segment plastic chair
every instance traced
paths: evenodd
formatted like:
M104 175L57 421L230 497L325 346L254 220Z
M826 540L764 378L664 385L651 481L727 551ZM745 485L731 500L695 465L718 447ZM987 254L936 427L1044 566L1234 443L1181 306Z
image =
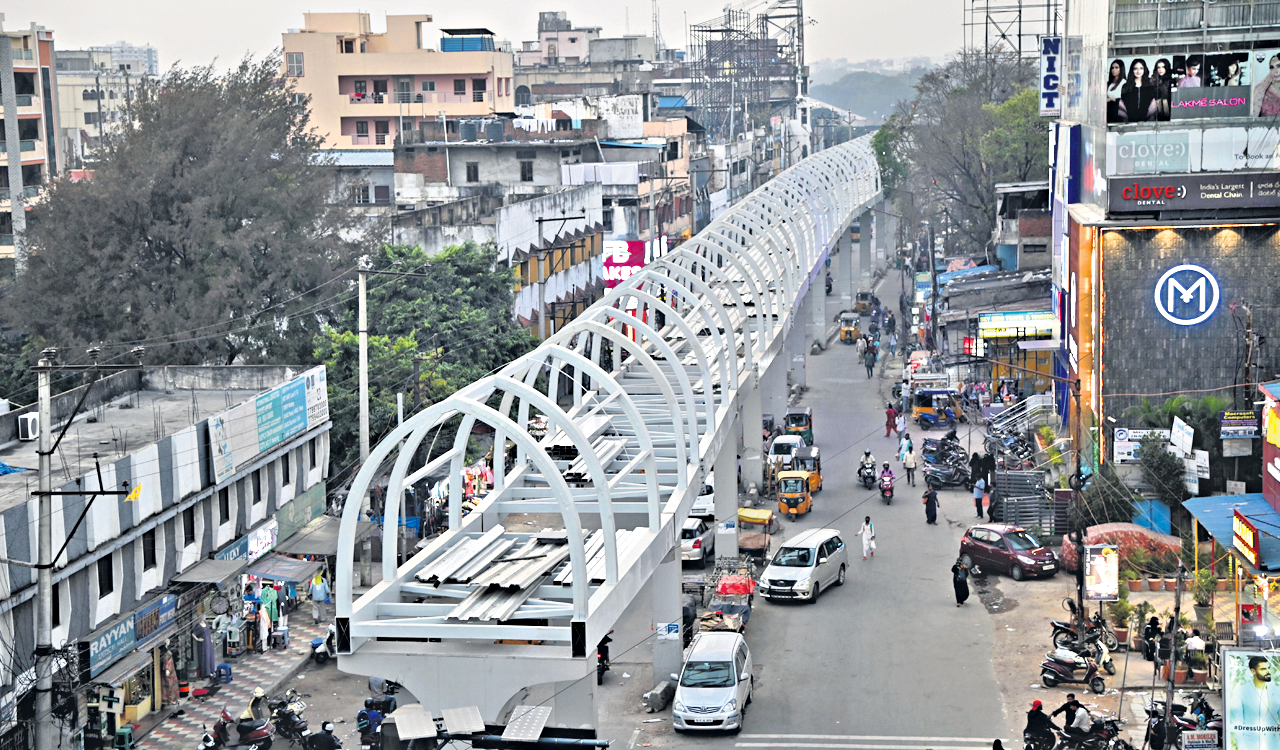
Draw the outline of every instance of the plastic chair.
M217 665L215 673L215 680L224 684L230 684L233 680L232 668L229 664L223 663Z

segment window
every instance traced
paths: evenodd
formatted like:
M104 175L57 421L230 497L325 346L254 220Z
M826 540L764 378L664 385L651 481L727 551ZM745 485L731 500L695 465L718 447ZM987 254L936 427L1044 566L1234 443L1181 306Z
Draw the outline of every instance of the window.
M353 82L354 89L353 87L354 93L363 95L363 94L367 93L367 81L363 80L357 80Z
M283 484L286 485L292 484L291 457L290 453L286 452L282 457L282 474Z
M225 487L218 491L219 525L224 524L230 520L230 509L229 488Z
M93 125L97 124L103 120L97 112L84 112L85 125Z
M529 105L531 102L531 91L529 87L524 85L515 88L515 105Z
M666 151L666 157L668 161L680 159L680 141L676 140L668 143Z
M466 181L469 183L474 183L479 182L479 162L466 162Z
M157 529L153 528L143 533L141 540L142 549L143 565L144 570L149 570L154 569L157 565L156 530Z
M252 475L252 490L253 504L258 504L264 499L261 488L261 480L260 471L254 471Z
M608 208L602 210L602 223L603 227L606 232L613 232L613 208Z
M291 94L291 101L294 106L299 107L305 107L307 103L307 95L303 93L293 92Z
M1024 244L1022 249L1024 253L1043 253L1047 252L1047 244Z
M300 77L304 75L304 62L303 53L294 52L290 53L286 53L286 75L292 77Z
M532 161L520 161L521 182L534 182L534 165Z
M354 40L348 39L338 40L340 54L351 54L355 52Z
M368 121L356 121L356 135L361 136L367 136L369 132Z
M579 38L575 37L569 37L567 41L571 44L576 44Z
M391 202L390 186L382 185L374 186L374 202L380 204L386 204ZM314 468L314 448L313 450L312 462Z
M422 81L422 92L434 92L436 89L436 83L433 79L429 81Z
M370 192L368 186L356 186L352 188L352 202L358 204L366 204L370 203Z
M639 216L639 231L647 231L649 223L647 210L642 209L638 212Z
M184 509L182 516L183 534L184 546L189 546L195 543L196 539L196 527L195 506Z
M487 90L487 79L483 78L472 79L473 89L473 102L481 102L485 101Z
M98 594L99 598L104 597L114 591L114 582L113 559L111 553L97 561Z
M466 79L453 79L453 86L455 95L465 95L466 91Z
M317 447L316 440L315 439L308 441L309 461L309 468L312 470L316 469L318 464Z
M518 150L515 157L519 160L534 160L537 156L537 150L527 149L525 150Z

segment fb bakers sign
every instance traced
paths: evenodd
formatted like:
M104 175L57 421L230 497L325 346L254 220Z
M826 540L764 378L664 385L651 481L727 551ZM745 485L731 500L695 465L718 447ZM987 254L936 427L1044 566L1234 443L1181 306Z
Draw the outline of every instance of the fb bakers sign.
M1280 175L1272 173L1242 173L1113 178L1109 182L1109 209L1111 213L1149 213L1153 212L1229 208L1274 208L1280 201Z

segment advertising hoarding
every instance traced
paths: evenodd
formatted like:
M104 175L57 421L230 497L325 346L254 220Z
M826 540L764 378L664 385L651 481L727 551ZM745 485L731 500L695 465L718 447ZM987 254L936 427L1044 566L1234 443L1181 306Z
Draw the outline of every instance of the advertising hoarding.
M645 266L646 260L646 247L648 243L641 241L612 240L604 242L604 252L603 271L606 288L612 289Z
M1272 208L1280 202L1280 174L1274 173L1253 173L1189 175L1169 175L1157 177L1138 177L1110 178L1109 210L1113 213L1144 213L1175 210L1206 210L1236 208Z
M1167 441L1170 437L1172 431L1163 429L1140 429L1116 428L1113 433L1113 463L1139 463L1136 453L1141 444L1141 439L1151 432L1157 434Z
M249 460L298 434L328 421L327 383L325 366L317 366L306 371L299 376L227 411L211 416L208 421L211 464L216 483L224 481Z
M1276 716L1280 704L1280 657L1273 652L1227 649L1222 653L1224 713L1223 739L1224 747L1236 750L1273 750L1280 746L1280 717Z
M1118 551L1116 545L1085 545L1085 601L1117 601L1119 597L1119 588Z
M1260 565L1259 542L1257 527L1236 508L1233 512L1233 535L1232 546L1244 556L1247 561L1256 568Z
M1106 98L1106 121L1111 124L1228 117L1274 117L1280 114L1280 42L1265 42L1260 49L1218 51L1202 54L1174 54L1158 52L1141 56L1114 58L1103 72L1102 83Z
M1280 169L1280 128L1261 124L1257 126L1241 127L1206 126L1183 129L1144 130L1129 132L1107 132L1107 176L1173 173L1220 172Z
M1057 117L1061 115L1061 80L1062 36L1040 36L1039 41L1039 117Z
M1256 411L1225 411L1220 413L1220 437L1225 440L1232 439L1251 439L1259 436L1260 419Z
M1019 311L1015 312L989 312L979 313L978 322L978 335L982 338L1005 338L1019 336L1035 336L1050 335L1057 329L1059 322L1057 316L1051 311Z

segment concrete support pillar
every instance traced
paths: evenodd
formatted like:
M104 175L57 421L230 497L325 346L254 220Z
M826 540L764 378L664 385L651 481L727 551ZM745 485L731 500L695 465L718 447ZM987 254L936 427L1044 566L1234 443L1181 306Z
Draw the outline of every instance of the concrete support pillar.
M793 312L790 319L790 327L786 334L783 350L786 359L788 394L790 386L798 385L805 386L804 358L809 348L809 340L807 334L808 306L811 302L812 294L805 297ZM781 418L782 414L776 415Z
M883 200L874 206L875 241L877 260L887 260L893 248L893 243L889 233L889 217L885 210L886 206Z
M753 482L759 487L763 477L762 404L761 383L753 376L749 376L749 382L740 383L746 394L742 404L740 421L743 438L742 463L742 472L745 488L749 489Z
M715 557L729 557L736 558L738 553L736 523L738 504L737 458L736 441L725 441L719 453L714 459L713 469L715 474L714 493L714 504L716 524L715 531ZM735 522L733 526L727 526L730 521Z
M808 339L811 345L816 344L820 349L825 350L827 342L827 318L826 314L827 300L825 289L825 277L820 277L815 285L810 291L809 295L812 299L809 312L809 334Z
M669 678L670 673L679 673L682 665L683 642L680 630L682 626L682 611L681 562L674 548L658 566L651 579L653 624L657 633L653 645L653 677L654 685ZM667 626L673 623L677 626L674 634L667 632Z
M567 727L594 727L598 726L594 697L595 678L593 674L588 677L574 681L556 682L551 683L553 692L552 705L552 713L548 720L548 725ZM588 661L593 673L595 668L595 659L591 657Z
M852 309L855 296L858 276L855 272L854 263L854 253L850 231L846 230L840 234L839 241L840 258L838 264L838 269L836 289L840 296L840 310Z
M781 424L785 416L787 401L787 393L786 378L788 370L787 356L785 349L773 361L761 378L762 408L764 413L772 414L777 424Z
M859 266L860 274L868 284L873 273L872 246L873 218L871 211L864 211L859 218L860 231L859 252Z

